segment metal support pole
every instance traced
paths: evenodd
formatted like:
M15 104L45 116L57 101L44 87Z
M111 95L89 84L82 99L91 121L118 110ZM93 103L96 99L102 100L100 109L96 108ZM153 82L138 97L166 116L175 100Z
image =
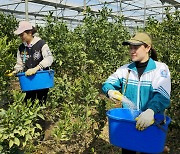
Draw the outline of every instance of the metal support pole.
M144 0L144 29L146 25L146 0Z
M57 11L58 13L57 8L57 0L56 1L56 7L55 5L56 13L56 20L58 20L58 15Z
M119 6L120 4L120 18L122 15L122 0L120 0L119 4L120 2Z
M36 15L35 17L35 27L36 25Z
M164 8L162 6L162 22L164 18L163 13L164 15ZM163 4L162 3L162 5L163 5Z
M164 18L163 13L164 15L164 7L163 7L165 2L163 1L161 1L162 5L162 22Z
M28 14L28 0L25 0L25 11L26 21L30 20L29 19Z
M86 0L84 0L84 11L86 11Z

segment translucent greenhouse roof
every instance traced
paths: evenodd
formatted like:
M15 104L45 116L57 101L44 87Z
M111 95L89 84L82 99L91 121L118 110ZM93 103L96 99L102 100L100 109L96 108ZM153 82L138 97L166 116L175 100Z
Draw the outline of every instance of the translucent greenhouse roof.
M10 13L14 15L18 20L28 20L34 24L44 24L44 18L49 12L53 12L53 16L63 20L73 27L77 25L82 23L82 20L84 16L84 10L89 6L94 13L98 13L98 10L101 10L103 6L107 6L110 9L112 9L112 16L119 16L123 15L125 18L125 25L129 27L144 26L145 20L150 16L155 18L161 21L164 15L164 8L170 7L172 12L180 8L180 0L0 0L0 12Z

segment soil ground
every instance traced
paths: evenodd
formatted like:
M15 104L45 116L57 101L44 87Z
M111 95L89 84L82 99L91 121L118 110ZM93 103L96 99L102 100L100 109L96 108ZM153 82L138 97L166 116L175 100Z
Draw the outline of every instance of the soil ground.
M59 141L55 141L51 136L51 130L53 129L54 125L51 125L45 132L45 137L43 141L38 145L36 150L34 154L121 154L121 149L110 144L109 141L108 129L108 125L107 122L105 126L102 131L102 132L99 137L100 138L94 139L87 135L86 139L82 141L81 139L79 142L68 141L66 142ZM166 146L169 148L166 148L166 152L161 153L163 154L167 154L165 153L174 154L180 154L180 147L179 143L180 139L180 135L179 130L174 130L169 130L167 137L167 139Z

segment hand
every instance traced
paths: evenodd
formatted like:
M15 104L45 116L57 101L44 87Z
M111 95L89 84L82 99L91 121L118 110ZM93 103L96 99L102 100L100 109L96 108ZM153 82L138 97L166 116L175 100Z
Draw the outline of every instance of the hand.
M122 95L119 91L115 90L109 90L108 93L109 98L115 101L121 101L122 99Z
M9 70L8 69L5 73L5 76L11 77L16 75L14 74L18 73L16 71L12 71L12 72Z
M137 120L136 124L136 128L139 130L143 130L154 123L154 111L151 109L147 109L147 110L141 113L136 119Z
M25 72L25 75L28 76L34 75L40 68L38 65L36 67L29 69Z

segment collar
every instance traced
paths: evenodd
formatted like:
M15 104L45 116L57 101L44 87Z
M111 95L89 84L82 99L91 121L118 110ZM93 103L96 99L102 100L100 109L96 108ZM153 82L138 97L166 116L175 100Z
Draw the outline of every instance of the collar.
M151 71L155 69L156 69L156 65L154 60L151 58L150 58L147 65L146 69L145 69L144 73L147 72ZM133 71L137 72L137 68L136 67L135 62L131 62L133 63L129 64L128 69L132 70Z
M138 62L135 62L136 67L139 68L146 68L147 65L149 61L149 58L147 61L142 63Z
M35 36L34 37L30 44L27 44L27 42L23 42L23 44L27 47L31 47L40 40L40 38Z

